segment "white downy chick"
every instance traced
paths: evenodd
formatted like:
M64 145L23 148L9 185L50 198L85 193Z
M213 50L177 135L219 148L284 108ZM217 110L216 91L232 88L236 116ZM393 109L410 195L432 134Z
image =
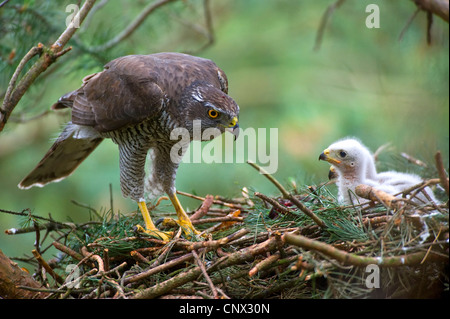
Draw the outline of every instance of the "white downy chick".
M346 204L351 204L354 196L356 186L360 184L365 184L383 191L392 195L397 194L409 188L422 182L422 179L418 175L392 171L377 173L373 155L368 148L363 145L360 141L354 138L345 138L332 144L320 155L319 160L324 160L330 163L333 167L337 174L338 196L338 200ZM422 194L417 195L420 200L426 203L429 200ZM435 201L432 191L427 186L426 190L431 199ZM368 200L358 198L360 203Z

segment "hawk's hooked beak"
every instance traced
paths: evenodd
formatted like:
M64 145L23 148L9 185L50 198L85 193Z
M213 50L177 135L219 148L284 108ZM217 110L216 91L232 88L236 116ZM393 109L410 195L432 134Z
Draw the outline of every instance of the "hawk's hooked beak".
M239 126L238 122L238 118L237 117L233 117L229 124L228 128L226 130L233 134L234 136L234 140L236 140L238 138L240 129Z
M320 154L319 159L319 160L323 160L328 162L332 164L339 164L342 162L334 158L329 156L330 152L329 149L326 149Z

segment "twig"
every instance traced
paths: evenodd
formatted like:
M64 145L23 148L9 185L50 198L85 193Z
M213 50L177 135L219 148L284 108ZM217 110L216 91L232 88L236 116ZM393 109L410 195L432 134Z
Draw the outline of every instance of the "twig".
M326 26L328 22L335 10L341 6L345 1L346 0L338 0L328 6L321 20L320 26L317 33L316 38L314 49L317 52L320 48L322 43L322 41Z
M420 10L421 9L417 8L410 18L408 20L406 24L403 28L401 32L400 31L399 40L400 41L402 40L405 33L410 26L412 22L416 17Z
M284 206L283 206L275 200L265 195L258 192L255 192L254 195L260 198L264 201L267 202L273 206L274 208L282 213L291 213L291 210L288 208Z
M418 166L426 168L427 166L427 164L420 160L404 152L403 151L400 155L404 158L409 162Z
M23 57L12 76L6 91L4 98L4 100L9 100L13 91L16 85L17 80L20 74L23 70L25 66L34 56L39 55L43 52L43 46L40 42L37 46L31 48L27 54ZM0 111L2 111L1 108Z
M429 254L430 253L434 243L437 241L441 233L442 229L442 228L441 226L438 232L438 233L428 249L425 255L420 263L421 264L423 264L427 258Z
M447 195L448 197L449 195L449 180L445 171L445 170L442 158L441 153L439 150L435 155L435 158L436 166L441 184L445 191Z
M84 245L81 249L81 252L84 257L92 260L93 261L97 262L98 266L99 272L103 273L105 270L103 261L101 257L93 253L88 252L86 247Z
M212 22L212 17L210 7L210 0L203 0L203 4L205 23L205 27L202 27L196 24L187 22L180 19L178 20L183 24L204 36L208 41L198 49L193 52L186 52L191 54L195 54L204 50L210 46L214 43L214 32Z
M201 271L211 290L213 294L214 298L214 299L218 299L218 294L216 288L212 282L204 266L202 261L199 257L197 253L193 249L192 254L197 264Z
M385 205L389 208L399 208L402 206L402 202L400 201L394 196L370 186L362 184L355 187L355 191L356 195L369 200L376 202L378 201Z
M109 255L109 249L105 248L103 251L104 270L106 272L108 272L110 270Z
M303 248L320 252L330 257L335 259L344 265L365 266L373 264L383 267L389 267L412 266L420 264L427 252L418 252L405 255L390 257L370 257L362 256L340 250L328 244L315 240L309 239L303 236L286 233L283 236L284 241L289 244L295 245ZM428 260L438 260L445 259L442 255L434 254L431 250Z
M208 220L214 220L217 222L221 222L203 231L206 234L211 234L214 232L232 227L234 224L243 222L244 220L243 218L239 216L241 212L240 210L235 210L223 217L215 218L211 218ZM207 219L202 219L205 220Z
M249 230L245 229L242 229L238 231L223 238L216 240L205 241L199 242L179 242L174 245L178 245L183 248L183 249L188 251L197 250L201 248L215 249L219 247L229 243L240 238L249 233Z
M37 250L33 249L32 252L34 256L40 265L60 284L62 284L64 281L65 280L53 271L53 270L43 258Z
M152 268L149 269L138 274L128 277L124 279L124 285L134 282L142 280L150 276L163 271L171 268L175 266L188 261L194 258L192 253L188 253L188 254L182 256L165 263L156 267Z
M130 252L130 256L134 258L137 262L147 264L147 266L151 262L138 251L136 250L134 250Z
M46 48L41 44L31 49L22 60L15 72L8 86L8 90L3 101L3 105L0 109L0 132L2 131L14 109L28 89L32 85L39 75L43 72L61 56L70 50L71 47L64 49L64 47L77 30L79 26L74 23L75 20L81 24L94 4L96 0L86 0L84 4L75 16L70 24L50 48ZM26 64L34 55L42 53L40 57L32 66L26 74L22 78L19 83L15 85L19 75Z
M73 258L80 261L83 260L83 256L77 252L62 244L56 241L54 241L53 244L54 247L59 250Z
M108 50L115 46L122 41L130 36L145 20L150 14L160 7L168 3L175 1L176 0L160 0L148 4L141 12L134 21L133 21L120 33L112 39L103 44L87 49L88 52L94 53L103 52Z
M4 1L0 3L0 9L2 7L10 1L11 0L4 0Z
M72 223L66 223L58 222L50 218L42 217L37 215L31 214L31 211L28 207L20 212L11 211L2 209L0 209L0 213L5 213L20 216L24 216L29 218L43 220L49 222L44 224L40 224L40 229L44 229L53 230L63 228L75 229L76 225ZM18 228L20 229L13 228L5 230L5 234L11 235L25 233L34 231L36 229L33 227L26 227L24 228ZM83 224L81 225L91 224L100 224L102 223L93 221L89 222ZM82 227L80 224L79 227Z
M266 171L257 164L250 161L246 162L256 169L274 184L282 193L284 198L288 199L295 205L304 213L314 221L317 225L323 229L327 228L326 227L325 223L318 217L308 208L295 197L290 194L277 180Z
M44 224L38 224L33 226L21 228L13 228L5 230L5 234L10 235L15 235L27 233L36 231L37 229L42 230L46 229L49 230L55 230L65 228L73 228L73 225L69 224L66 225L52 221Z
M213 201L214 197L211 195L206 195L205 199L202 204L200 208L193 214L190 216L190 220L192 221L197 220L206 215L207 214L209 209L213 203Z
M40 248L40 230L38 224L34 219L33 221L33 226L35 230L35 232L36 238L34 243L35 249L39 255L40 253L41 255Z
M257 170L276 186L280 191L282 194L284 198L289 199L290 195L290 193L270 174L261 167L255 163L251 161L247 161L248 164Z
M436 15L443 19L444 21L449 22L449 1L445 0L412 0L416 5L420 9L425 11Z
M433 16L432 12L428 11L426 12L427 22L427 28L426 33L427 37L427 44L430 45L431 45L432 39L432 35L431 31L433 22Z
M242 209L242 206L239 204L228 203L221 200L214 199L213 202L213 204L224 206L237 209ZM176 192L177 194L192 198L203 201L203 202L207 199L200 196L195 195L184 192L177 190Z
M39 114L27 118L26 119L24 114L12 115L10 116L9 121L15 123L27 123L43 117L51 113L51 110L47 109L49 110L45 110Z
M229 222L233 221L236 222L243 222L244 220L244 218L242 217L224 216L222 217L210 218L206 218L198 220L192 220L192 223L195 225L209 223Z
M440 179L430 179L428 180L427 180L412 186L404 190L400 193L396 194L397 195L403 194L404 195L410 194L412 192L418 189L421 189L431 185L434 185L440 183Z
M101 215L97 212L97 210L93 208L89 205L82 203L81 203L77 201L72 199L71 202L72 203L77 206L88 209L89 211L93 213L101 220L103 219Z
M255 265L248 273L249 277L253 277L255 275L259 272L268 268L280 258L280 253L276 253L263 260Z
M271 238L264 242L247 248L221 258L210 267L207 270L208 273L218 268L223 269L236 264L240 264L252 260L255 256L263 254L272 250L276 249L276 242L275 238ZM154 286L145 289L136 294L131 298L135 299L152 299L167 293L173 289L193 280L195 280L202 272L199 267L195 267L190 270L183 272L163 282L159 283ZM188 254L192 256L192 253Z

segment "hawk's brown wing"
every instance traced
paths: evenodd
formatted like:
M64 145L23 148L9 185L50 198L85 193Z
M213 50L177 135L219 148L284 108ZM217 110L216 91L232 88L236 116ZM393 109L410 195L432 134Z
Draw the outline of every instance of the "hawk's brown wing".
M150 118L157 116L164 106L164 102L171 102L175 104L181 98L182 90L197 81L205 82L218 88L227 93L228 89L228 83L225 73L217 67L215 63L210 60L177 53L160 53L149 55L132 55L119 58L112 61L105 65L104 71L83 78L83 86L79 89L63 96L53 108L72 107L72 122L75 124L91 126L101 132L111 131L129 125L136 124Z

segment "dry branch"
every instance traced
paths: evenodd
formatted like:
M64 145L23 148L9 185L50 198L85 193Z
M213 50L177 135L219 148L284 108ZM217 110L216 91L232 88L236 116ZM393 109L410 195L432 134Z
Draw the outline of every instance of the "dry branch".
M206 197L201 206L195 213L190 216L191 221L197 220L201 218L207 214L210 208L213 203L214 197L211 195L206 195Z
M54 247L64 253L75 259L80 261L83 260L83 256L80 254L74 251L68 247L56 241L54 241L53 244Z
M217 290L213 283L212 283L211 279L208 274L204 265L203 262L195 251L194 249L192 252L192 254L194 257L196 262L209 286L213 294L214 299L218 299L218 295Z
M40 265L60 284L64 282L64 280L57 274L54 271L43 258L40 253L36 250L32 250L32 252L34 256Z
M295 235L287 233L283 235L284 241L289 244L295 245L309 250L313 250L324 254L335 259L344 265L351 265L360 267L374 264L383 267L414 266L421 264L428 252L418 252L400 256L378 257L370 257L357 255L340 250L331 245L299 235ZM445 257L439 254L436 254L429 250L428 260L438 260L445 261Z
M136 19L129 24L122 32L112 39L101 45L87 49L90 52L94 53L103 52L110 49L133 34L134 31L139 28L140 25L144 22L147 17L157 9L168 3L172 2L177 0L159 0L148 4L136 18Z
M355 190L355 194L363 198L368 199L374 202L379 202L385 205L390 208L399 208L402 206L402 202L400 201L394 196L370 186L361 184L356 187Z
M201 218L193 221L197 223L214 222L213 226L203 231L209 233L209 238L198 241L178 236L168 243L151 237L129 233L129 216L118 216L119 220L106 224L102 222L50 229L58 231L59 238L52 245L69 256L48 262L53 269L64 269L65 265L77 263L77 268L83 272L76 281L84 288L73 288L73 280L54 289L46 282L47 288L22 288L47 293L49 298L166 298L170 297L185 298L199 297L206 298L255 298L297 296L309 296L308 288L313 278L327 277L327 288L336 299L346 295L338 290L353 285L356 272L365 271L362 267L372 264L389 268L390 279L389 289L396 286L403 276L407 275L410 282L400 289L403 295L424 276L443 273L448 262L448 208L441 204L433 214L427 214L423 207L418 208L411 200L390 197L386 200L385 195L368 188L368 197L392 206L399 202L403 205L393 216L390 209L372 205L360 206L355 214L355 207L337 206L333 204L334 198L318 188L313 190L315 199L309 203L320 212L327 226L325 233L311 218L298 218L297 213L281 215L266 219L264 214L269 212L247 202L209 196L196 198L203 201L199 211L210 213L211 205L240 205L245 212L243 217L231 219L245 222L239 225L232 224L232 231L225 230L215 231L230 220L230 215L217 218ZM282 187L289 199L254 193L275 209L297 212L292 200L312 195L307 190L302 194L291 195ZM435 177L408 190L412 195L424 187L442 182ZM7 212L38 219L28 212ZM90 233L89 240L79 247L85 232ZM371 290L363 288L362 296L371 296ZM385 289L382 293L388 297L393 295ZM117 233L125 231L124 236L112 235ZM356 288L351 293L354 297L358 292ZM434 277L433 283L442 278ZM73 246L69 245L74 235ZM265 227L259 227L261 220ZM112 270L107 271L107 263ZM326 290L319 290L320 295Z
M242 205L233 203L229 203L222 200L215 199L211 202L214 204L224 206L231 208L237 209L241 209L243 208ZM176 193L180 195L181 195L195 199L200 200L204 202L207 199L200 196L195 195L191 194L181 191L177 190Z
M126 284L142 280L150 276L166 270L178 265L182 263L188 262L190 260L194 257L192 253L189 253L185 255L170 261L163 264L147 270L136 275L125 278L124 282L125 286Z
M254 195L260 198L264 201L272 205L276 210L281 212L284 213L291 213L291 210L288 208L284 206L283 206L275 200L265 195L258 192L255 192Z
M440 181L441 184L445 191L448 197L449 195L449 180L446 172L444 166L441 154L442 153L438 151L435 155L436 168L437 168Z
M101 257L93 253L88 252L86 247L82 247L81 249L81 253L82 253L84 257L90 259L91 261L95 261L98 265L99 272L103 273L105 271L104 264L104 263Z
M328 22L336 9L340 7L345 1L346 0L337 0L328 6L321 20L320 26L317 33L316 38L314 50L317 51L319 50L321 46L324 33Z
M444 20L444 21L449 22L449 1L447 0L412 0L416 5L416 6L422 10L438 16Z
M276 239L273 237L262 243L254 245L234 253L221 258L215 263L207 269L208 273L218 268L223 269L237 264L241 264L254 259L254 257L276 249ZM201 269L197 266L188 271L184 272L154 286L145 289L133 296L133 299L152 299L167 293L177 287L194 280L202 273Z
M34 292L20 288L20 286L24 286L34 288L43 288L41 284L33 279L30 274L21 269L17 264L4 255L0 249L0 297L6 299L40 299L44 298L49 294L42 292Z
M433 14L438 16L448 23L449 21L449 0L411 0L416 4L417 8L410 18L408 19L406 24L400 34L399 39L401 40L404 34L409 27L411 23L417 15L421 10L426 12L427 16L427 41L429 45L431 42L431 29L433 18ZM336 10L346 1L344 0L337 0L329 5L325 11L322 17L320 25L317 32L314 49L316 51L320 50L321 45L323 41L323 38L327 24Z
M280 259L280 253L276 253L272 255L263 260L255 265L248 273L249 277L255 276L257 273L270 267L277 261Z
M256 169L263 175L273 183L282 193L284 198L288 199L295 205L304 213L314 221L319 227L324 228L326 227L325 223L318 217L308 208L302 203L294 196L287 191L277 180L261 167L255 163L248 161L251 166Z

